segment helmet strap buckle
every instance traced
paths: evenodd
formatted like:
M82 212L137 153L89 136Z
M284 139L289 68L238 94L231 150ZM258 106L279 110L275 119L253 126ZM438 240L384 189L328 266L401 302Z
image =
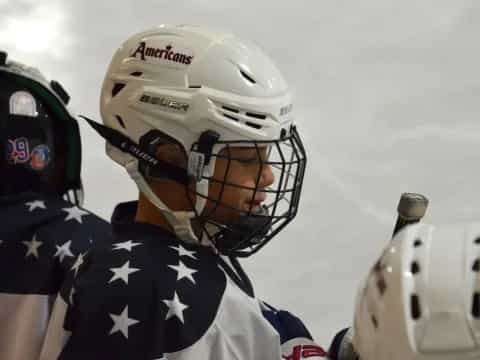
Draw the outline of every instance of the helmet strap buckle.
M210 162L214 146L218 140L220 136L217 132L210 130L205 130L200 136L198 142L194 144L191 151L189 155L188 164L188 174L193 177L197 180L197 182L202 180L203 173L204 169Z
M203 153L196 151L191 151L189 155L188 164L188 175L196 179L197 182L201 181L202 179L204 169L205 165L205 156Z

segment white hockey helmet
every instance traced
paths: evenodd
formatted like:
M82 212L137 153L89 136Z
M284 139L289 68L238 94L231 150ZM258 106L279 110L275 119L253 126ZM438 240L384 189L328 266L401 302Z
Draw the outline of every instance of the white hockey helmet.
M353 347L360 360L466 360L480 359L480 224L439 226L416 224L408 227L399 233L385 250L369 274L365 283L358 295L354 320Z
M189 220L200 217L205 224L202 236L208 237L221 252L239 256L248 256L262 247L296 215L304 174L306 159L304 148L292 121L292 102L289 89L282 75L269 58L254 44L238 38L231 34L193 26L169 26L163 25L130 37L115 53L105 77L101 95L101 113L105 128L91 123L107 139L107 154L126 169L142 193L159 208L180 239L187 241L197 241ZM235 186L213 177L215 162L222 149L234 147L269 147L270 157L262 164L269 164L277 173L276 182L266 190L258 187L249 190L256 192L265 192L269 199L260 212L247 211L237 224L221 224L214 222L204 210L207 199L222 205L222 199L212 199L209 195L209 182L220 182L224 186ZM194 212L172 211L149 187L146 178L156 176L169 178L185 185L192 181L196 182L195 196L191 201ZM188 170L160 162L156 157L154 148L161 134L166 135L181 144L188 158Z
M69 96L60 83L54 80L48 81L38 69L8 59L8 53L0 51L0 126L2 130L0 137L0 152L1 156L0 165L3 170L5 178L0 187L0 193L9 194L29 190L42 190L55 192L74 204L81 205L83 201L83 189L81 179L81 140L77 120L68 107ZM1 154L3 148L6 154Z

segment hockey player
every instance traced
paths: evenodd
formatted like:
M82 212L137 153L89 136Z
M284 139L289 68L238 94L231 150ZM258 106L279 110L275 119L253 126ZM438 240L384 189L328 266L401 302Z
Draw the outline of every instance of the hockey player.
M116 51L104 81L101 97L101 112L104 125L89 122L106 139L108 155L126 169L139 188L140 201L117 205L112 218L113 245L94 252L81 268L71 305L67 311L62 339L47 344L42 359L119 359L218 360L249 359L278 360L323 359L327 355L314 341L301 321L288 312L278 310L258 300L248 279L237 259L257 252L294 218L297 213L306 161L305 151L292 118L292 101L287 84L271 60L255 45L229 34L192 26L162 26L132 36Z
M343 331L337 335L331 346L330 355L333 360L471 360L480 358L480 290L479 286L480 274L480 224L435 227L431 225L421 224L410 226L398 234L385 250L370 272L364 284L359 290L355 312L353 329Z
M109 231L109 224L79 207L82 199L80 175L80 137L76 121L67 109L68 95L56 81L48 82L37 70L12 61L7 61L7 53L0 53L0 167L1 171L0 196L0 360L23 360L38 359L49 319L52 304L58 292L62 291L64 299L68 300L71 283L85 254L97 238L105 238ZM63 200L64 195L69 201Z

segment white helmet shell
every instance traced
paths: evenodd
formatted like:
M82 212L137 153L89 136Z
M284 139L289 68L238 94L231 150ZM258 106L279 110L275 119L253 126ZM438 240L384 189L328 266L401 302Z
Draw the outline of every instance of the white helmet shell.
M101 98L101 113L104 124L121 132L137 143L144 134L152 129L158 129L180 142L188 153L192 145L204 130L215 130L224 141L253 140L269 140L278 139L282 128L287 130L291 121L291 98L287 85L280 72L266 55L254 44L241 40L230 34L189 26L162 26L133 36L119 48L113 58L104 81ZM117 154L115 150L108 149L109 155L122 164L124 155ZM113 95L114 88L123 85L122 89Z
M242 146L255 146L254 142L275 141L290 133L292 124L292 100L286 81L271 60L253 43L239 39L232 34L193 26L171 26L163 25L132 36L117 50L111 62L103 84L100 108L103 121L105 125L118 131L138 145L143 136L153 130L158 130L179 142L183 147L187 156L191 156L192 146L205 131L212 131L224 142L215 144L212 150L217 154L228 141L245 142ZM115 161L125 167L141 191L159 208L170 223L179 237L187 241L197 240L191 229L190 219L194 217L194 212L173 212L152 192L144 177L139 171L139 160L126 152L120 150L107 142L107 154ZM204 180L198 181L196 185L197 196L194 211L199 215L204 208L208 194L208 178L213 176L215 162L213 158L203 169Z
M364 286L359 291L355 312L353 345L360 359L369 360L434 360L457 360L480 359L480 224L435 226L423 224L418 224L408 227L395 236L369 274Z

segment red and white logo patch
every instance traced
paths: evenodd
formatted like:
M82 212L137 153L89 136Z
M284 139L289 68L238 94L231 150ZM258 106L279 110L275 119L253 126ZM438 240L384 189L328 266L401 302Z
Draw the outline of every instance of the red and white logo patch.
M290 355L283 356L283 360L299 360L313 358L326 358L328 353L320 347L316 345L298 345L293 348L292 354Z

